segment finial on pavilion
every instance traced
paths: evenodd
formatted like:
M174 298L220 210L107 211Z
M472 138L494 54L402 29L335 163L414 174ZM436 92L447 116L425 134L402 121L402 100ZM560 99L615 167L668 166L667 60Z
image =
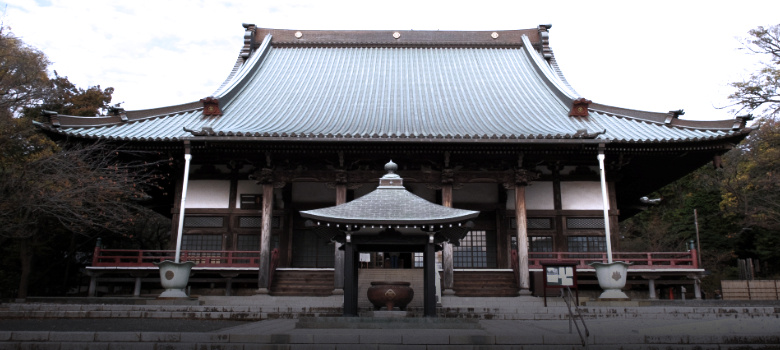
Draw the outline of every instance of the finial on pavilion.
M389 187L398 188L402 188L402 180L400 176L394 172L398 170L398 165L391 160L385 166L384 168L388 173L383 176L380 180L380 188L385 188Z
M397 164L391 160L385 165L384 169L389 172L387 173L389 174L394 174L395 172L398 168Z

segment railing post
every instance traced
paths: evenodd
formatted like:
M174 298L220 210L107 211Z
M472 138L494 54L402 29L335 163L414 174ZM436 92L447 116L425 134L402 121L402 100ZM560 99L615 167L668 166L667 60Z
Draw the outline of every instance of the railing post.
M698 260L698 256L697 258L698 253L696 249L691 249L691 254L692 264L694 268L698 269L699 267Z
M93 261L92 265L95 266L99 262L99 258L102 247L101 246L101 238L98 238L96 242L96 245L94 249L93 256Z
M651 266L653 265L652 254L653 253L647 253L647 257L648 265Z

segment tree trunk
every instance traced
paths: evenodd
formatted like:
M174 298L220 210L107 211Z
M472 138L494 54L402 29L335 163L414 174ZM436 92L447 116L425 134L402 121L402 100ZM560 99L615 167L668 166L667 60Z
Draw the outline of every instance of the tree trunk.
M70 244L65 261L66 267L63 280L63 293L67 293L69 285L68 281L71 267L72 263L72 257L76 249L76 234L77 233L73 232L71 238Z
M20 281L17 298L24 299L28 295L29 278L32 267L33 253L32 237L26 237L21 239L20 251L21 269Z

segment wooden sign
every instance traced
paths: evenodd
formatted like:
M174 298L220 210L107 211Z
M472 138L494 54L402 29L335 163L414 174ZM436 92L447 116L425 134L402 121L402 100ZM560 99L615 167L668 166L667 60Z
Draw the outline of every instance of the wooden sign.
M540 265L542 266L544 276L543 281L544 306L547 307L546 296L547 288L567 288L574 289L576 294L576 301L579 305L578 294L576 267L579 261L572 261L556 260L554 261L540 261Z

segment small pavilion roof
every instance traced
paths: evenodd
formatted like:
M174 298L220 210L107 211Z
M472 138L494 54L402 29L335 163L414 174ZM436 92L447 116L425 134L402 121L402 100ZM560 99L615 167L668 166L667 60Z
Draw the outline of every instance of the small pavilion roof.
M173 141L188 139L315 141L482 142L569 142L672 143L744 137L750 130L742 119L719 121L680 120L675 113L646 112L591 103L585 117L569 117L573 101L582 98L567 82L558 68L548 44L548 26L525 30L452 32L424 31L297 31L248 27L246 44L231 74L213 95L219 102L222 116L206 116L201 101L104 117L57 116L55 121L40 125L52 131L77 137L136 141Z
M403 187L402 179L393 172L398 168L392 161L384 168L390 172L380 179L380 186L375 190L359 198L340 205L319 209L300 212L302 217L312 219L336 223L369 224L410 224L414 225L452 223L474 218L479 215L479 211L466 210L447 207L430 202L408 191Z

